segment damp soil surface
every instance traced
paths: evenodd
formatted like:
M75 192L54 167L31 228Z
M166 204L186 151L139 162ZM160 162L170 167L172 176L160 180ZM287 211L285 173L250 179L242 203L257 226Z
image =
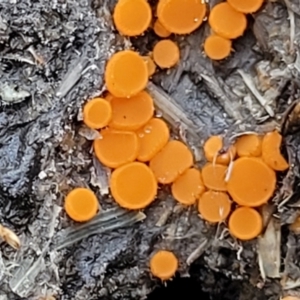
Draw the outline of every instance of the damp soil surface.
M202 45L210 30L206 23L189 36L170 36L180 46L181 59L177 66L167 71L158 70L147 87L156 99L156 116L165 119L172 127L172 136L185 141L193 151L198 165L202 166L204 162L201 146L211 134L222 134L227 147L241 133L253 131L263 133L277 128L283 135L282 152L292 167L286 172L278 175L278 187L269 204L261 208L265 223L263 235L257 240L242 243L229 236L225 223L213 227L200 219L195 209L183 208L175 202L167 188L161 189L155 202L142 212L125 211L117 207L109 193L108 182L110 171L98 162L91 151L92 142L100 134L83 126L81 107L89 99L105 92L103 77L106 61L116 51L132 48L144 55L149 54L158 40L150 28L144 36L129 40L119 35L114 28L111 16L115 0L1 0L0 8L0 224L10 229L20 238L21 246L17 252L1 239L0 250L0 300L39 299L49 296L65 300L103 299L120 300L188 298L218 300L277 300L285 294L300 295L299 230L290 230L289 224L293 223L300 213L299 191L300 127L299 80L300 0L265 1L263 9L248 17L248 28L243 37L234 41L232 56L221 62L213 62L204 56ZM63 209L64 196L73 188L78 186L90 187L97 194L103 213L88 224L78 225L69 220ZM180 265L177 276L165 285L149 274L149 259L157 249L168 248L178 255ZM214 0L207 3L208 9L220 1ZM157 1L150 1L154 8Z

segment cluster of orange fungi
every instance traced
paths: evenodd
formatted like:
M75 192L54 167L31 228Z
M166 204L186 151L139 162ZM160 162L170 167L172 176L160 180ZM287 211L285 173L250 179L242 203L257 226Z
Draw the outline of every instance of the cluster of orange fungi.
M212 224L223 222L229 217L228 225L231 235L242 240L249 240L258 236L262 229L262 217L256 209L267 202L273 195L276 185L276 171L285 171L289 166L280 151L282 137L276 130L263 136L252 134L240 136L235 144L224 151L222 136L212 136L204 143L204 152L207 162L201 170L196 167L191 150L181 141L170 139L170 131L166 122L154 116L155 108L153 98L146 90L149 78L155 71L155 65L150 57L144 57L131 50L124 50L114 54L107 63L105 71L105 80L107 91L102 97L89 100L83 109L83 120L86 126L100 131L100 138L95 140L93 146L95 155L103 165L113 169L110 180L110 190L112 196L118 205L126 209L137 210L143 209L150 205L155 199L160 185L171 185L171 191L175 200L186 206L196 205L201 218ZM189 34L201 25L206 14L206 4L196 0L160 0L156 8L157 16L153 28L157 35L164 38L172 34ZM206 53L214 54L212 46L220 49L218 39L226 42L241 35L246 27L246 18L243 14L256 11L262 5L262 0L230 0L215 6L210 13L209 22L215 34L206 40ZM128 36L142 35L152 23L152 10L146 0L119 0L115 8L113 17L116 28L122 34ZM84 188L75 188L65 198L65 209L70 218L79 222L90 221L99 211L98 199L91 190ZM178 260L172 252L160 250L150 259L150 268L153 275L163 280L171 278L177 270ZM175 65L179 58L179 50L176 44L170 40L162 40L154 46L153 55L154 62L162 68L168 68Z

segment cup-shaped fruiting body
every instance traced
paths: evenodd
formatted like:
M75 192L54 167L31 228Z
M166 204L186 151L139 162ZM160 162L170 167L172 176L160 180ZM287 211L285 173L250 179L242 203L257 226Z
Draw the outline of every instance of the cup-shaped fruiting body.
M146 31L149 26L151 22L152 16L151 8L147 0L118 0L114 10L113 17L114 22L117 29L122 35L129 36L137 36L142 34Z
M243 34L246 29L247 25L247 21L246 16L242 13L237 11L230 5L226 2L221 2L213 7L210 13L209 18L209 24L213 31L220 36L229 39L235 39L243 35Z
M204 18L206 14L206 5L204 1L196 0L184 0L186 1L178 0L160 0L157 7L157 15L159 20L166 29L171 32L177 34L189 34L199 28L202 23Z
M206 188L217 191L227 191L227 185L225 179L227 171L227 166L219 164L209 163L207 163L202 169L202 174L203 182Z
M140 144L137 160L144 162L150 161L168 142L170 135L169 129L166 123L162 120L158 118L152 118L150 121L137 131L137 135L139 140L139 146Z
M201 195L198 204L198 210L202 218L207 221L211 223L216 223L224 221L228 216L230 212L231 208L231 202L227 193L224 192L212 191L211 190L206 192Z
M289 165L285 159L282 155L280 151L281 141L282 143L282 136L277 132L279 131L268 132L263 138L262 143L262 157L265 162L273 169L277 171L284 171L289 168Z
M157 182L153 173L149 167L145 164L138 162L132 162L121 167L113 171L110 181L110 187L112 195L116 202L122 207L133 210L145 208L154 201L157 193Z
M230 233L235 237L241 240L250 240L257 237L261 232L263 227L263 223L261 215L254 209L249 207L239 207L232 213L229 219L229 225L228 223Z
M150 56L143 56L143 58L147 66L148 72L148 76L150 77L155 73L156 69L156 65L153 60Z
M162 40L157 43L154 47L153 52L153 58L156 64L161 68L170 68L174 66L178 63L180 56L180 52L179 48L176 43L170 40L166 39L167 40Z
M153 256L150 261L150 268L152 275L161 279L162 280L168 280L172 278L175 274L178 268L178 260L176 256L172 252L164 250L161 250L156 253Z
M238 157L248 156L260 157L262 150L262 141L261 137L255 134L246 134L238 138L235 144L236 149Z
M69 217L75 221L79 222L83 222L91 220L97 213L99 208L99 204L96 195L90 190L86 188L75 188L66 196L65 201L64 207L66 212Z
M105 81L107 88L110 93L116 97L131 97L135 95L144 90L148 82L148 69L142 56L135 52L130 50L125 50L116 53L110 58L106 66L105 73Z
M108 167L113 168L117 168L123 165L133 161L137 158L139 147L139 143L138 138L135 132L127 131L121 131L108 128L100 131L101 136L102 137L94 141L94 150L96 156L102 164Z
M221 60L226 58L230 55L232 44L231 40L222 37L214 34L214 35L207 37L204 43L204 51L205 53L210 59L215 60Z
M153 171L158 182L162 184L169 184L173 182L185 171L192 166L193 162L193 156L191 152L186 145L179 141L173 140L167 143L165 147L152 158L149 165L152 170Z
M192 205L196 203L197 199L205 192L205 188L201 176L201 172L195 168L191 168L187 170L174 181L171 188L172 194L175 200L179 202L184 205Z
M224 153L220 153L223 147L223 140L221 136L211 136L204 144L204 154L207 160L210 162L227 165L234 159L236 154L236 150L234 146L230 146L228 150Z
M83 122L89 127L93 129L100 129L106 126L107 126L111 119L112 115L112 111L110 103L105 99L99 98L94 98L86 103L83 109Z
M153 29L156 35L162 38L166 38L170 36L171 34L171 32L164 27L158 19L157 19L154 24Z
M112 116L108 127L120 130L137 130L148 122L152 117L154 113L154 105L152 97L145 91L143 91L130 98L125 98L111 97L109 101L112 109Z
M245 14L252 13L256 12L262 7L264 0L242 0L244 1L238 0L227 0L228 3L236 10Z
M227 189L233 200L240 205L244 206L255 207L259 206L268 202L268 201L272 196L275 190L276 186L276 175L274 171L260 158L248 157L241 157L234 161L229 176L228 175Z

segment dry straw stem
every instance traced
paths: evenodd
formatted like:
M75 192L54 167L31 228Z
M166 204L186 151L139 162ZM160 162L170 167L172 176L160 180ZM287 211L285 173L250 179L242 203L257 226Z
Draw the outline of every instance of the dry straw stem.
M20 247L21 243L17 235L11 230L7 228L0 224L0 235L5 242L7 243L13 248L18 250Z

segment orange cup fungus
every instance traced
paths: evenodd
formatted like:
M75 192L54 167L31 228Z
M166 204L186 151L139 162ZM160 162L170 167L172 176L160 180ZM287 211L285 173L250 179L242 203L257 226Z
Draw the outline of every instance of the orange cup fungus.
M215 60L220 60L224 59L230 55L232 43L231 40L222 37L217 35L212 35L208 37L207 37L204 44L204 49L205 53L210 59Z
M225 220L229 214L231 209L231 202L227 193L222 192L212 191L211 190L202 194L199 200L198 206L198 210L203 219L207 221L212 223L216 223L221 222Z
M233 200L240 205L244 206L255 207L259 206L268 202L275 190L276 186L276 175L274 171L266 164L260 158L248 157L241 157L234 161L229 179L227 183L227 189Z
M236 149L238 157L249 156L253 156L258 157L261 155L262 149L262 138L255 134L250 134L248 135L244 135L238 138L235 144Z
M83 222L91 220L96 214L99 208L98 200L96 196L90 189L82 188L75 188L66 196L65 201L64 207L66 212L69 217L75 221L79 222Z
M151 22L152 16L151 8L147 0L118 0L114 10L113 17L114 22L117 29L120 33L126 36L137 36L142 34L146 31L149 26Z
M226 2L221 2L213 7L210 13L209 18L209 24L213 31L218 35L228 39L235 39L243 35L243 34L246 29L247 25L247 21L246 17L243 13L239 12Z
M276 131L275 131L267 133L263 138L262 145L262 157L266 164L273 169L277 171L284 171L289 168L289 165L285 159L280 152L280 148L282 140L282 136Z
M193 156L191 152L186 145L179 141L173 140L168 142L164 148L153 157L150 161L150 167L154 173L156 178L160 184L168 184L173 182L185 171L192 166L193 162Z
M110 181L110 187L112 195L117 203L122 207L133 210L142 209L146 207L153 202L156 196L157 192L157 182L153 173L149 167L145 164L138 162L132 162L121 167L113 171Z
M95 154L101 163L106 166L112 168L117 168L123 165L134 161L137 157L139 149L139 143L138 138L135 132L127 131L120 131L108 128L101 131L102 138L94 141L94 148Z
M155 46L153 50L153 58L156 64L161 68L170 68L174 66L178 63L180 56L180 51L177 45L177 44L172 41L167 39L168 40L162 40L158 42Z
M171 32L166 29L161 23L158 19L157 19L154 24L153 29L156 35L162 38L166 38L170 36L171 34Z
M111 57L106 66L105 75L105 80L107 88L110 93L116 97L131 97L135 95L144 90L148 82L148 69L143 58L137 53L133 51L129 50L125 50L116 53Z
M110 122L108 126L115 129L124 130L136 130L143 126L150 120L153 115L154 111L154 106L152 97L145 91L143 91L130 98L122 98L112 97L110 100L112 111L112 117Z
M152 118L145 126L137 131L137 135L139 140L140 145L137 160L144 162L150 161L168 142L170 135L169 129L166 123L160 119L156 118Z
M204 153L206 158L209 162L213 162L215 163L228 165L230 161L234 159L236 154L236 150L234 146L229 147L228 151L224 153L220 154L219 152L222 150L223 146L223 140L221 136L212 136L205 142L204 147Z
M236 10L242 13L249 14L247 13L252 13L256 12L262 7L264 0L242 0L244 1L236 0L227 0L228 3Z
M207 163L202 169L202 176L204 185L209 189L217 191L227 191L227 185L225 181L225 179L227 171L227 166L226 166L219 164Z
M109 122L112 116L112 111L110 103L106 100L101 98L95 98L86 103L83 109L83 122L89 127L95 129L100 129L108 125Z
M194 205L199 196L204 193L205 189L202 180L200 171L194 168L191 168L187 170L174 181L171 188L172 194L175 199L182 204L187 205Z
M157 15L159 20L166 29L173 33L178 34L189 34L199 28L202 23L204 18L206 14L206 4L199 0L184 0L186 1L178 0L160 0L157 7Z
M229 230L232 235L237 238L241 240L250 240L257 237L261 233L263 226L263 221L261 216L255 209L248 207L239 207L232 213L229 219Z
M172 252L164 250L160 250L154 255L153 256L150 261L150 269L153 276L157 277L164 281L169 279L173 277L175 274L178 268L178 260L177 258Z
M148 56L143 56L143 58L147 66L148 72L148 76L150 77L154 74L156 70L156 66L152 58Z

